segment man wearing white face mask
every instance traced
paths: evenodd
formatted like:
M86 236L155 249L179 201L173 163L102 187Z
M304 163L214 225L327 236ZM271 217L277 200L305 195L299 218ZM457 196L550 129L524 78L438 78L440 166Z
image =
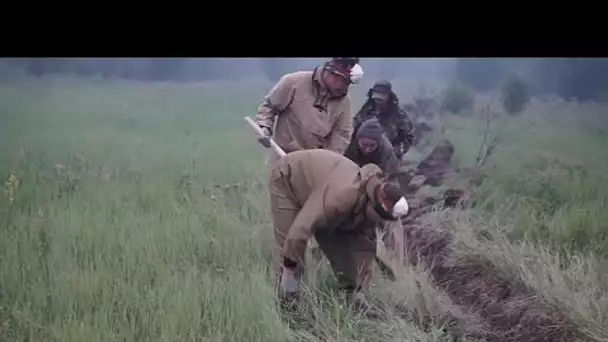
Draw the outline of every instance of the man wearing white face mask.
M395 221L407 215L409 208L403 192L397 185L385 182L383 173L376 164L368 164L361 167L343 155L327 150L316 149L292 152L279 159L271 169L270 182L271 209L274 223L275 237L279 251L277 263L277 275L280 279L279 292L281 299L295 298L299 293L300 279L304 268L305 256L308 241L314 237L330 263L349 299L354 306L361 309L369 308L365 294L370 284L371 271L376 253L375 227L389 221Z
M266 95L259 106L255 121L260 127L265 136L258 138L259 143L268 149L270 145L270 136L285 153L315 148L326 149L343 154L349 143L352 132L351 100L348 93L350 85L358 82L364 74L359 62L359 58L336 57L331 59L311 71L300 71L284 75ZM277 155L271 153L268 163L270 167L278 159Z

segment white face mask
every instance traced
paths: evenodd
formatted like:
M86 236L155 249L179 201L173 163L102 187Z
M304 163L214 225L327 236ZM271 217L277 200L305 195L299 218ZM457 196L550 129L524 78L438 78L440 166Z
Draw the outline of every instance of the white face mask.
M409 206L407 201L405 197L401 197L393 207L392 210L392 215L396 218L401 218L407 215L409 211Z
M356 84L360 81L364 74L362 67L358 64L356 64L351 68L350 75L350 79L351 83Z

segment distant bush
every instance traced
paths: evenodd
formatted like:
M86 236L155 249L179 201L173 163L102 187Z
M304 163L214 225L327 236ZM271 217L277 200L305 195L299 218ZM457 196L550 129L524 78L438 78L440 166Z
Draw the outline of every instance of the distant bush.
M502 90L502 101L503 107L508 114L512 115L519 114L523 110L530 99L529 89L527 85L522 78L514 75L508 78L503 85Z
M444 89L441 95L441 109L455 114L459 114L463 110L472 108L474 104L474 95L473 91L466 87L460 84L453 84Z

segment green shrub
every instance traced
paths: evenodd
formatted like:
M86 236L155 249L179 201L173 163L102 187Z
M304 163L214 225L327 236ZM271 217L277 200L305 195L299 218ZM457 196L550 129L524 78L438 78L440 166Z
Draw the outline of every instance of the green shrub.
M472 108L474 104L474 93L468 88L462 85L458 84L453 84L444 89L441 95L441 106L442 110L450 112L454 114L458 114L464 110Z
M519 114L523 110L530 99L529 91L528 87L522 78L515 75L513 75L506 80L502 88L502 99L503 107L508 114L512 115Z

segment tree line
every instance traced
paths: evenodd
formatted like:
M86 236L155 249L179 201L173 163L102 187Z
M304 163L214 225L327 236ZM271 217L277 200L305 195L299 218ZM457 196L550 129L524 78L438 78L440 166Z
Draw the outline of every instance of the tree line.
M104 77L115 77L127 79L164 81L171 80L177 81L192 80L201 81L225 79L239 79L251 77L266 77L274 82L287 73L302 70L310 70L326 61L326 58L12 58L0 59L8 66L20 68L30 75L37 76L56 74L98 75ZM438 61L422 59L397 59L365 58L362 62L367 75L374 77L390 79L397 77L414 77L418 79L426 79L438 76L440 66L445 63Z
M526 83L528 88L532 94L556 94L567 100L577 99L581 101L592 100L608 100L608 58L521 58L517 59L497 58L470 58L468 59L459 59L456 65L455 79L477 91L482 91L500 88L503 83L510 78L516 76Z
M471 58L448 59L388 58L362 58L362 64L367 76L377 79L409 78L419 80L433 79L459 83L478 91L497 89L510 77L516 75L528 84L531 92L535 94L554 93L566 99L591 100L605 99L608 92L608 58ZM56 74L96 75L107 78L118 78L148 81L208 81L224 79L235 80L246 78L265 77L273 81L277 80L285 73L301 70L309 70L322 63L326 58L2 58L0 62L9 67L18 69L29 75L37 77Z

